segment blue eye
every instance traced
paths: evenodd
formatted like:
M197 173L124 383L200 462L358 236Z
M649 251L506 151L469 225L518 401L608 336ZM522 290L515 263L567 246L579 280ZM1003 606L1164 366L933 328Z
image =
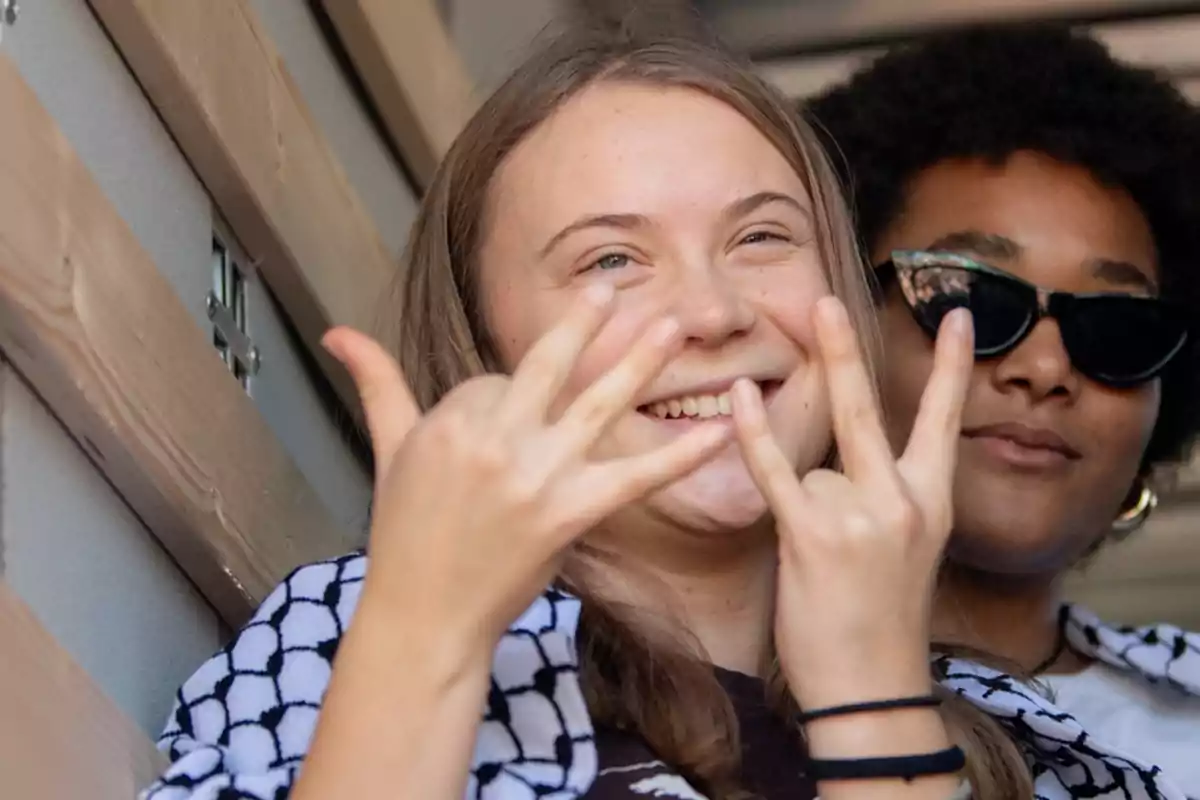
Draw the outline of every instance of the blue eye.
M610 270L620 268L628 265L630 258L626 255L619 253L613 253L602 256L590 265L589 269Z

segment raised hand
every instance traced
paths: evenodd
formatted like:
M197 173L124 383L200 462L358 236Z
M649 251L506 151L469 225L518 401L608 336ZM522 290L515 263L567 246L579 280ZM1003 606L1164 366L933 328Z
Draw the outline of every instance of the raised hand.
M636 394L657 375L678 347L678 324L668 318L653 323L615 366L570 403L555 420L551 412L580 354L610 316L612 289L595 288L529 351L511 378L492 374L462 383L423 417L419 413L397 364L373 340L346 330L330 334L325 345L349 367L361 395L375 453L377 472L369 567L364 592L412 612L451 633L473 640L488 653L502 632L553 578L562 552L575 539L614 510L691 472L729 441L728 428L719 424L701 426L662 448L640 455L598 463L588 456L595 443L616 420L634 407Z
M928 633L931 598L940 557L952 524L952 489L962 409L973 362L971 321L966 311L950 313L939 332L933 368L907 448L895 458L885 433L875 393L857 340L841 302L829 297L818 303L815 316L821 366L824 370L843 473L818 469L798 479L768 429L763 405L754 385L744 381L734 388L734 414L739 442L750 470L774 512L779 536L780 568L775 638L783 669L798 700L809 707L912 694L914 687L928 686Z

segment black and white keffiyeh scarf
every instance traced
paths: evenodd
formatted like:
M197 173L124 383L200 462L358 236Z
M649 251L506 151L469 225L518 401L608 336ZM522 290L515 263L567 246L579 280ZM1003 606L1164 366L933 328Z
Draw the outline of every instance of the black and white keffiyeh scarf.
M236 638L198 670L178 691L174 708L159 744L173 762L164 775L141 794L142 800L280 800L287 796L316 726L318 710L330 678L334 654L354 611L367 561L360 553L299 568L275 589ZM494 658L491 687L473 757L466 797L482 800L568 800L583 797L597 775L597 757L592 727L579 685L575 641L580 602L559 591L543 594L503 636ZM1112 751L1092 739L1078 722L1028 685L975 663L946 657L936 661L944 684L1000 720L1021 743L1034 771L1037 797L1046 800L1089 798L1100 800L1188 800L1157 768ZM1200 637L1169 626L1133 629L1108 627L1082 609L1071 608L1066 630L1073 647L1099 660L1186 693L1200 695Z

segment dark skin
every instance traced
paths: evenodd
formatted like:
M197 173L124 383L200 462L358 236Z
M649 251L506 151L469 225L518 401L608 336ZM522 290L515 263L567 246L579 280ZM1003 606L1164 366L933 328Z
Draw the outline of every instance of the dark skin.
M1073 370L1054 319L1043 319L1016 349L999 358L977 362L965 408L955 488L955 530L934 616L935 639L977 647L1032 670L1055 651L1061 578L1107 531L1126 503L1158 413L1160 389L1157 381L1129 390L1115 390L1089 380ZM909 185L905 207L875 244L870 257L879 264L895 249L953 250L1050 289L1071 292L1157 293L1158 270L1155 242L1143 213L1125 192L1102 184L1086 171L1039 154L1021 152L999 166L980 161L944 161L920 173ZM903 448L932 365L933 343L917 325L894 283L886 296L881 317L885 346L881 377L893 447ZM1010 422L1054 433L1068 443L1077 454L1058 463L1031 466L1012 456L1013 443L993 436L970 436L975 428ZM1085 663L1069 652L1052 665L1055 672L1077 671Z

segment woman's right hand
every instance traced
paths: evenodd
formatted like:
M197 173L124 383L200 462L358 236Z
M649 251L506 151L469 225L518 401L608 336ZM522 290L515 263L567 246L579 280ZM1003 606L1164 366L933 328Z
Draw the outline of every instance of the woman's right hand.
M952 523L952 491L962 409L973 366L973 328L965 311L949 314L938 335L932 373L905 451L893 455L861 350L844 308L831 297L818 303L815 318L820 362L824 372L843 471L815 470L798 479L767 428L765 411L753 385L735 385L734 414L745 459L776 516L780 552L775 630L779 659L793 696L806 711L868 701L928 695L933 689L928 665L930 608L937 572ZM930 707L905 710L823 718L805 726L809 754L818 759L862 758L939 752L951 744L941 718ZM946 798L957 784L957 776L941 775L910 782L897 780L821 782L822 798Z
M614 510L691 472L727 443L730 435L722 424L701 426L660 449L625 458L597 462L588 456L598 440L620 416L631 411L638 393L659 373L678 346L678 324L669 318L654 322L618 363L555 416L560 395L580 355L608 318L613 300L611 288L597 286L585 293L559 324L533 346L511 376L489 375L469 380L452 391L424 416L419 412L397 362L372 339L345 328L327 334L325 346L348 367L360 393L374 451L376 476L369 564L363 596L394 610L410 623L433 626L471 649L467 657L487 657L503 632L552 580L566 546Z
M753 475L773 509L780 538L780 569L776 630L780 659L799 700L810 707L894 696L888 693L929 689L928 656L930 607L937 572L952 523L952 491L962 409L973 365L972 324L963 310L949 315L937 339L934 366L906 449L898 456L892 453L863 354L843 306L829 297L818 304L815 317L819 354L833 415L833 426L843 471L814 470L798 479L771 436L761 401L748 384L734 387L734 412L742 448Z

